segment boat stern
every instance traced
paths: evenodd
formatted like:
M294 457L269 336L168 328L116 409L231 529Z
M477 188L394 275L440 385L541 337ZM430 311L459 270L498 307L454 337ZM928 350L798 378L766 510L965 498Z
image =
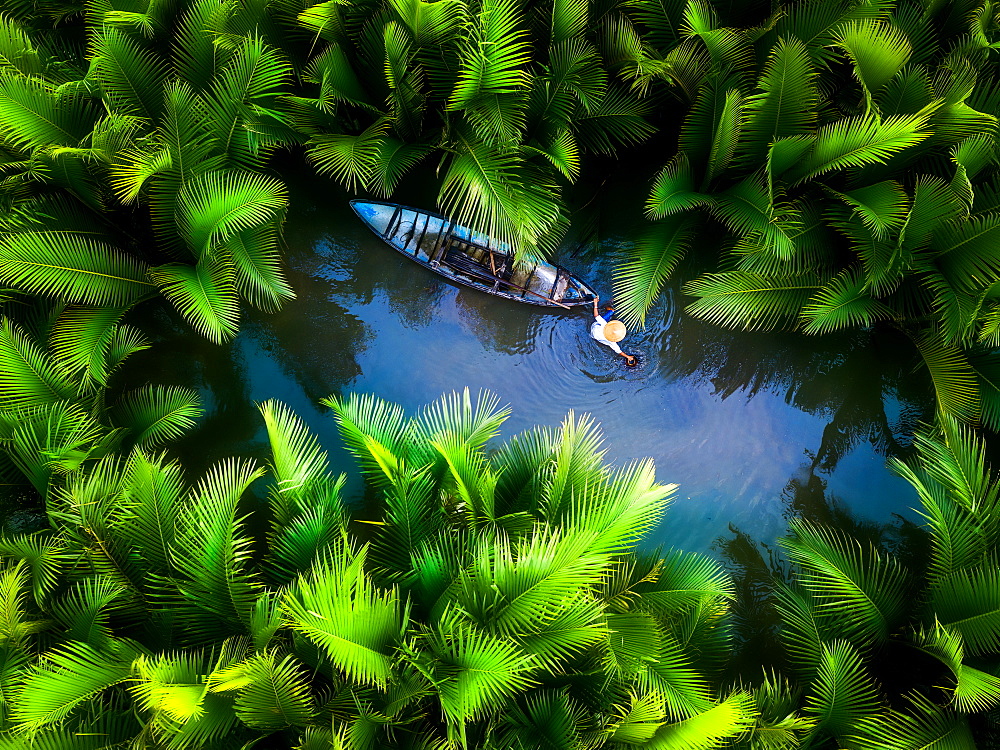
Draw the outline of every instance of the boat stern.
M393 204L355 200L351 200L351 207L360 218L375 232L384 238L397 206Z

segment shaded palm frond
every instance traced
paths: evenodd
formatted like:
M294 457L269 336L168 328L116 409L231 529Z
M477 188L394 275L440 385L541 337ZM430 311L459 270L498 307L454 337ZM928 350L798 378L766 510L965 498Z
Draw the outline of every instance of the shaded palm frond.
M221 343L233 337L238 332L239 306L233 280L233 271L231 267L219 262L203 260L194 266L176 263L157 267L150 270L150 277L160 286L165 297L173 303L181 314L198 332L215 343Z
M194 426L197 419L203 415L197 391L179 386L147 386L125 394L111 412L113 422L130 430L138 447L149 449L177 439Z

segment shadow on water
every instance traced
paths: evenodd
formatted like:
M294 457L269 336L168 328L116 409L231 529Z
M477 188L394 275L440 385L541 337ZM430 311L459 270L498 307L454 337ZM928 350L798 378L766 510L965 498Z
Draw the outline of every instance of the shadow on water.
M236 454L266 458L266 435L254 402L277 397L297 411L330 451L333 468L351 472L348 491L357 495L361 489L354 465L338 440L332 418L317 403L325 395L372 391L413 410L450 390L489 388L514 410L501 435L506 437L539 424L558 424L569 411L591 414L603 427L609 461L620 463L652 455L661 480L681 485L674 505L650 542L706 551L731 525L766 543L784 533L788 504L781 495L796 477L813 476L853 512L879 522L913 503L908 485L884 469L885 456L904 452L916 421L929 418L930 388L912 375L917 362L912 347L889 331L818 337L725 331L691 318L678 309L676 288L652 310L646 329L631 331L622 346L641 360L636 369L589 338L589 313L555 313L509 302L451 284L387 247L354 217L344 192L327 181L304 175L290 179L292 206L285 226L289 275L298 297L275 315L247 314L237 340L224 347L203 342L164 310L150 317L156 328L157 346L130 359L126 378L192 385L202 392L209 412L201 427L175 451L195 473L221 457ZM590 258L584 252L561 260L609 297L612 257ZM626 214L603 244L621 251L630 246Z

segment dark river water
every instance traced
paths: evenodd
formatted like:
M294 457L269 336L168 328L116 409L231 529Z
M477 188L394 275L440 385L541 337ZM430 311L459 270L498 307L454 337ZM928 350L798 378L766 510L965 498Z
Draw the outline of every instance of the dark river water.
M824 520L844 511L874 522L890 522L896 513L912 518L916 497L908 485L885 468L886 456L905 452L916 423L929 418L930 388L917 371L912 345L889 331L821 337L724 331L684 315L681 294L674 288L653 312L645 330L631 331L622 345L643 361L635 370L589 337L590 314L558 312L512 303L452 284L409 261L375 237L350 211L345 194L323 179L297 181L286 226L289 273L298 298L276 315L249 314L234 344L221 347L204 342L161 313L162 341L130 360L131 377L145 376L155 382L191 384L201 390L209 414L179 451L190 469L201 470L211 461L232 454L266 456L264 430L254 403L275 397L291 405L330 448L334 468L353 474L347 488L357 498L362 491L353 462L339 442L332 416L316 402L326 395L370 391L412 410L455 388L491 389L513 408L503 434L509 436L537 424L557 425L570 411L590 415L602 425L609 462L653 456L660 481L679 484L675 502L650 542L708 552L735 528L766 544L783 534L788 516L799 513ZM560 261L610 298L610 261L566 254ZM632 240L624 230L610 233L604 249L626 248Z

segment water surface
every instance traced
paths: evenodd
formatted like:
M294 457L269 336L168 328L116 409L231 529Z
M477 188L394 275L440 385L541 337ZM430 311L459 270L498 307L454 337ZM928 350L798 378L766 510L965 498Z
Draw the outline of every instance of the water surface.
M608 459L616 464L651 455L661 481L679 484L676 500L651 542L707 552L732 526L765 543L781 535L791 512L823 513L822 506L840 504L862 518L882 522L916 504L909 486L885 468L886 456L904 452L917 421L928 418L929 389L914 373L916 362L911 345L889 333L860 332L823 338L724 331L691 318L678 309L679 292L672 290L655 309L645 330L630 332L622 347L639 355L642 367L627 369L620 357L588 338L589 314L556 312L510 302L452 284L406 259L374 236L349 210L347 196L324 180L300 179L285 229L290 276L298 297L277 315L249 314L235 343L220 348L197 339L162 313L165 334L156 348L133 358L137 373L156 371L155 382L189 382L202 390L210 414L180 452L193 470L232 453L266 456L266 436L252 401L278 398L292 406L320 436L337 469L352 473L351 493L361 493L353 462L340 445L332 417L316 403L325 395L372 391L413 411L446 391L464 388L494 390L514 411L503 430L506 437L538 424L556 425L570 412L591 414L603 427ZM564 254L560 261L610 297L610 263ZM632 239L627 229L610 233L610 244L626 248Z

